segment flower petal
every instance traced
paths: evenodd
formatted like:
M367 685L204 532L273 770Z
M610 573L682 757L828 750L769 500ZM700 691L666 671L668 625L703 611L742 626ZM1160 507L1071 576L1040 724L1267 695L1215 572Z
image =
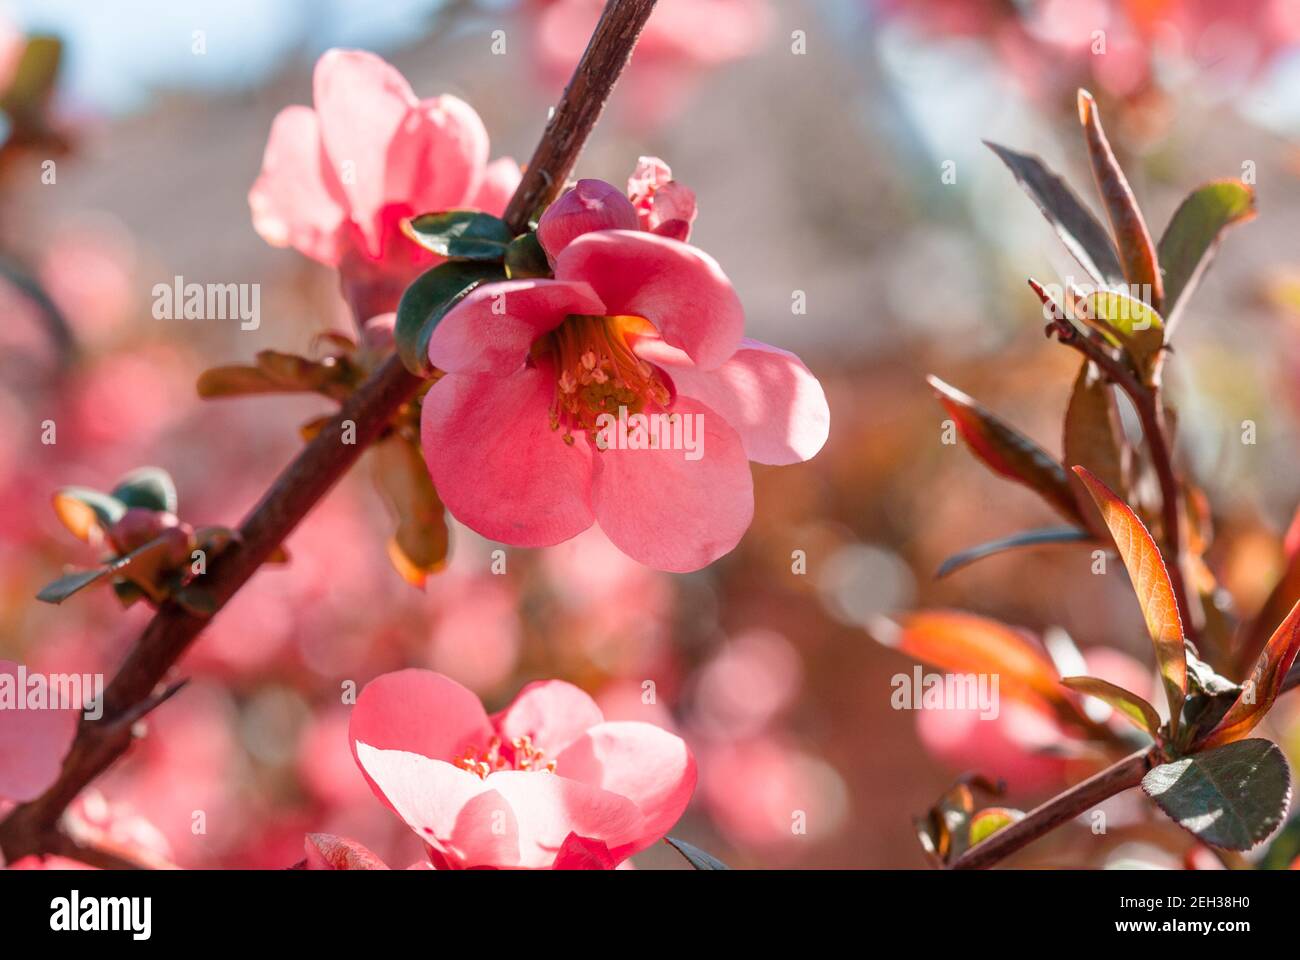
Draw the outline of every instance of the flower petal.
M404 750L379 749L364 742L355 742L354 747L359 766L378 794L419 837L445 856L453 865L466 866L491 865L513 865L517 859L512 813L498 796L482 798L490 789L486 781L472 773L448 763Z
M631 800L611 792L557 775L536 772L504 771L487 777L486 786L499 795L516 818L518 851L516 866L533 869L551 868L570 833L605 843L611 851L626 850L645 832L643 814ZM476 812L481 816L491 809L485 805ZM491 832L480 827L475 833Z
M555 859L552 869L559 870L600 870L615 869L616 863L605 843L571 833L566 839Z
M504 743L509 744L516 738L526 736L551 759L557 758L561 752L590 728L603 723L604 717L594 700L585 692L572 684L557 680L533 682L525 686L506 709L493 716L492 721Z
M433 366L448 373L492 373L502 376L520 370L534 341L562 323L569 313L603 315L605 307L586 283L538 279L529 279L486 284L476 288L442 318L430 337L428 355Z
M555 260L555 278L588 282L612 315L636 315L650 320L667 342L682 349L702 368L713 369L729 359L740 344L744 323L743 308L728 278L714 259L691 245L653 234L619 230L606 230L582 235L567 246Z
M352 220L358 225L373 256L380 254L382 229L381 214L389 195L391 146L403 129L417 101L403 76L381 58L364 51L334 49L326 52L317 62L313 80L314 105L320 120L321 139L342 193L346 196ZM409 153L400 154L393 174L400 176L405 187L413 181Z
M280 111L273 122L263 158L261 173L250 190L248 197L254 228L270 245L280 247L291 246L308 257L331 266L337 265L340 254L338 234L345 217L340 198L331 188L333 174L321 169L326 160L322 152L318 119L313 110L303 106L290 106Z
M488 133L480 117L470 105L455 96L445 95L423 100L413 106L389 147L384 197L387 202L409 206L414 214L466 207L477 197L482 186L489 153Z
M487 166L477 192L468 204L474 209L497 216L502 216L522 178L522 172L517 162L510 157L503 157L494 161Z
M451 761L469 747L485 749L492 734L491 724L477 696L450 678L430 670L407 669L384 674L369 682L363 689L351 711L348 735L356 758L359 742L383 750L402 750L445 761Z
M583 179L554 202L543 214L538 224L537 238L552 261L575 238L589 232L614 229L639 230L638 212L622 192L604 181L593 179Z
M689 417L700 459L687 459L688 450L672 449L627 450L612 447L595 454L592 499L597 521L610 540L628 555L646 565L665 571L686 572L700 569L734 548L752 520L754 504L751 472L741 439L719 414L695 400L679 395L671 411Z
M306 868L310 870L386 870L390 869L382 860L361 844L349 839L328 834L318 833L307 835L305 842Z
M454 517L486 538L517 546L549 546L573 537L595 522L590 500L591 451L584 436L578 435L570 446L550 427L549 412L555 388L554 372L543 362L539 367L527 366L506 377L480 374L447 374L436 383L423 400L422 445L438 494Z
M39 796L58 779L64 757L71 745L78 723L78 711L74 709L18 709L0 708L0 800L26 802ZM0 659L0 675L8 674L15 679L4 682L12 686L16 697L24 698L28 691L18 685L18 663Z
M740 435L749 459L766 464L789 464L812 459L828 438L830 416L825 394L818 380L796 355L756 340L744 339L734 356L716 370L702 371L681 351L659 340L646 338L636 344L636 353L669 373L679 394L697 399L724 417Z
M558 759L557 768L561 776L599 787L632 800L645 816L643 832L627 855L644 849L668 833L680 818L692 796L697 780L696 764L687 744L680 738L657 726L642 722L611 722L594 726L565 750Z

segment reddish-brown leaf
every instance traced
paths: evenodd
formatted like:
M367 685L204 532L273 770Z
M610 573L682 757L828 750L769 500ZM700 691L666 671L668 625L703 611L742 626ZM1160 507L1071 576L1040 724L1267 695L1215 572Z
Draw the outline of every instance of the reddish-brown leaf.
M1061 464L1030 439L997 417L972 398L936 377L930 376L927 380L954 421L962 437L975 455L997 474L1020 483L1033 490L1066 518L1077 524L1084 523L1084 517L1071 490L1068 475Z
M1105 206L1126 278L1129 284L1149 291L1149 296L1141 297L1158 310L1163 300L1163 283L1157 260L1155 246L1127 180L1115 157L1102 127L1095 99L1085 90L1079 90L1078 109L1080 121L1084 128L1092 169Z
M1084 465L1110 488L1119 491L1127 491L1128 448L1124 436L1112 387L1108 384L1091 361L1085 359L1076 378L1067 408L1064 425L1063 449L1065 463ZM1086 489L1077 477L1072 477L1076 498L1084 505L1090 502Z
M934 667L955 673L981 673L998 674L1000 691L1010 696L1053 703L1069 702L1060 686L1058 672L1046 653L1030 634L997 621L961 611L937 610L916 612L903 616L898 623L882 620L872 632L879 642Z
M1256 615L1240 627L1234 653L1234 661L1242 673L1255 663L1264 649L1274 627L1300 599L1300 509L1298 509L1286 536L1283 548L1284 558L1284 567L1281 575Z
M1242 692L1220 721L1201 741L1201 746L1208 748L1240 739L1252 730L1268 712L1300 650L1300 603L1297 603L1274 632L1257 661L1251 676L1243 686Z
M1074 471L1083 481L1096 504L1115 542L1116 548L1128 571L1154 646L1170 709L1171 733L1176 733L1180 714L1187 687L1187 667L1184 635L1175 595L1164 562L1154 541L1141 521L1125 503L1083 466L1075 466Z

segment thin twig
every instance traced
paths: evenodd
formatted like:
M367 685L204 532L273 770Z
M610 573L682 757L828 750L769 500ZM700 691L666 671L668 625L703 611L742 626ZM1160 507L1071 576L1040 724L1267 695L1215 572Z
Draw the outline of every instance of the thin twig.
M275 481L241 525L239 538L213 562L211 572L194 583L211 597L218 611L246 583L313 507L385 430L402 407L411 401L423 381L409 373L394 354L370 376ZM57 781L39 798L16 807L0 825L0 849L10 861L60 843L57 825L64 810L82 789L124 753L131 743L130 727L114 721L148 698L210 619L199 616L173 602L162 605L104 693L104 716L98 721L83 721ZM526 229L531 214L557 197L591 132L657 0L610 0L506 211L505 220L518 233Z
M1133 754L1030 811L1022 819L1003 828L969 849L949 865L949 869L983 869L994 865L1064 823L1077 817L1103 801L1137 785L1157 761L1154 750L1147 749Z

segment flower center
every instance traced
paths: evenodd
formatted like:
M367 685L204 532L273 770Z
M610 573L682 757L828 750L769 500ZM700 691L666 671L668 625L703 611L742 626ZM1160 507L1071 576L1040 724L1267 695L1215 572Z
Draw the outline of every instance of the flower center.
M538 341L534 349L552 354L556 373L556 390L550 413L551 429L562 430L562 439L571 446L575 433L585 432L592 441L601 427L597 419L603 415L619 416L620 408L626 408L629 415L640 412L649 405L664 406L671 400L671 392L655 367L634 355L627 338L649 329L649 323L638 317L609 317L570 315L562 324Z
M508 770L554 773L556 769L556 760L546 760L544 751L534 745L528 735L512 739L507 755L502 752L503 744L499 737L493 736L484 751L470 746L464 753L453 758L454 765L485 779L493 772Z

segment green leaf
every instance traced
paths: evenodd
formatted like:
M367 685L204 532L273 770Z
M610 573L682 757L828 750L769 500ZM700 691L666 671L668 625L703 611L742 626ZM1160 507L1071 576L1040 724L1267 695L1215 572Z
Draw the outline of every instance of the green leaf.
M969 846L974 846L1000 830L1016 822L1024 817L1024 812L1015 809L999 807L991 807L982 810L971 819L969 825Z
M429 340L438 323L457 302L482 283L505 278L499 265L457 261L453 261L433 267L416 279L404 292L398 306L395 328L397 351L407 369L418 376L427 376L433 371L427 357Z
M423 214L406 221L402 227L404 233L418 244L442 256L455 259L501 262L514 235L504 221L488 214L465 210L454 210L444 212Z
M1159 262L1164 273L1165 295L1164 307L1168 327L1172 329L1181 313L1184 301L1195 288L1213 256L1225 229L1234 224L1251 220L1256 215L1254 190L1239 180L1223 180L1206 184L1189 194L1177 209L1159 242L1158 251Z
M1115 291L1101 291L1090 294L1083 299L1081 312L1083 319L1102 333L1109 342L1124 349L1145 381L1150 384L1157 359L1165 339L1164 322L1159 313L1144 302Z
M667 835L663 840L675 849L697 870L730 870L728 866L714 856L687 842Z
M177 511L177 493L173 480L165 470L157 467L143 467L129 473L123 477L112 491L112 495L122 502L129 508L133 507L173 513Z
M1085 522L1063 466L1030 439L997 417L972 398L936 377L930 376L927 380L954 421L971 451L995 473L1028 486L1068 519L1080 525Z
M511 279L524 278L548 278L553 276L547 257L535 233L529 232L515 238L509 245L506 251L504 261L507 277Z
M1114 684L1099 678L1083 676L1062 677L1061 683L1068 688L1082 694L1100 699L1114 709L1140 729L1145 731L1153 738L1157 737L1161 724L1160 718L1154 707L1142 697Z
M1266 839L1283 820L1290 800L1290 771L1281 750L1269 740L1246 739L1205 751L1153 768L1142 780L1142 788L1168 816L1205 842L1225 849L1248 850Z
M986 542L964 550L945 559L936 572L936 579L941 579L981 559L1012 549L1052 544L1086 542L1096 539L1092 533L1074 526L1059 526L1019 532L1004 538Z
M1035 202L1071 254L1099 285L1120 284L1124 282L1123 270L1114 246L1103 225L1083 204L1069 186L1037 157L1019 153L991 142L984 141L1007 166L1024 189Z

